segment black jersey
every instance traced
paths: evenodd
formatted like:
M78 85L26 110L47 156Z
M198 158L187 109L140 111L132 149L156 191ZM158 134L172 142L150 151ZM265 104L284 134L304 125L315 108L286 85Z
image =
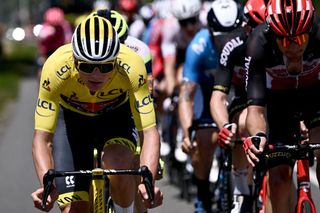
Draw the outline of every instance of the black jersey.
M290 74L287 70L285 63L286 58L283 55L277 46L275 34L269 29L266 23L259 25L250 35L247 42L247 45L245 61L245 65L247 77L247 91L249 104L261 105L265 104L266 93L268 89L273 90L295 90L308 87L315 86L320 84L320 33L319 29L320 21L319 16L315 21L312 29L309 34L309 42L303 55L303 63L301 72L293 74Z

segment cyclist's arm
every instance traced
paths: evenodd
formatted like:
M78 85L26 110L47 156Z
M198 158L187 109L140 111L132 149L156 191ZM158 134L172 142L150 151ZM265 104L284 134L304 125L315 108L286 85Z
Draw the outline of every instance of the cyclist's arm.
M38 178L40 182L41 186L43 186L42 180L44 175L48 170L48 169L52 169L54 166L53 158L52 154L53 134L45 131L39 130L35 130L34 133L34 137L32 147L32 152L34 164Z
M249 105L247 109L248 111L248 113L246 119L246 126L249 133L249 135L255 135L260 132L266 133L266 124L265 111L265 107L263 106L253 105Z
M143 62L141 58L139 56L134 58L131 73L130 71L129 77L131 82L132 90L130 93L130 103L133 116L135 124L139 132L140 139L142 147L140 158L141 158L141 165L145 164L151 171L154 177L156 177L157 165L159 160L160 146L160 139L159 134L156 128L156 124L155 111L154 107L153 100L150 93L148 88L147 77L147 73Z
M53 162L51 153L52 149L53 137L59 112L59 99L60 91L67 80L61 80L64 79L68 79L70 74L65 61L58 57L62 50L63 52L67 47L66 45L59 50L54 53L48 58L43 67L41 75L38 98L35 111L35 129L33 142L32 147L33 158L36 171L42 186L42 176L48 169L53 168ZM58 77L56 70L61 70L65 71Z
M184 137L188 137L189 134L188 129L192 124L193 114L194 94L195 96L196 86L197 86L195 82L184 80L182 83L180 90L179 99L179 103L178 107L180 123L183 130L184 136Z
M169 96L171 96L173 92L176 85L176 49L175 34L180 32L178 31L180 27L178 27L176 22L169 22L169 20L167 20L163 26L162 33L162 39L161 50L163 54L164 60L164 72L167 90L168 97Z
M176 64L176 60L175 56L170 56L172 57L165 57L164 60L164 72L167 89L167 95L170 96L173 92L176 85L176 72L175 68Z
M247 90L248 108L248 112L246 120L246 125L250 136L256 135L259 131L260 132L266 133L266 120L265 115L266 93L266 72L264 62L265 53L264 52L263 46L258 38L252 36L248 38L245 61L246 70L247 78Z
M225 93L219 90L214 90L212 93L211 99L210 102L210 106L211 114L213 118L219 129L221 129L225 126L224 125L229 123L229 116L227 108L227 101L228 95Z
M141 142L142 147L141 149L140 160L140 164L141 166L145 165L149 168L152 173L153 177L153 181L157 175L157 167L159 162L160 154L160 137L157 129L154 125L153 127L139 131L139 135Z

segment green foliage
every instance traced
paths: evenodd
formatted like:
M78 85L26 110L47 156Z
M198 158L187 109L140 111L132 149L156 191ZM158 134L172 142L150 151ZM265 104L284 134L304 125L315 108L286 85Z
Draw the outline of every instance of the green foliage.
M19 74L22 70L24 66L18 64L1 61L0 64L1 64L0 69L0 112L8 100L14 99L17 95L18 87Z
M32 63L36 60L37 54L37 47L35 42L29 41L13 41L5 39L3 42L4 54L4 56L5 60L10 61L15 61Z
M33 66L35 63L37 52L36 46L34 42L27 41L19 42L7 40L3 40L3 57L0 61L0 112L8 101L16 98L18 92L19 84L19 79L24 75L30 75L30 72L35 72L35 68L31 70L30 66Z

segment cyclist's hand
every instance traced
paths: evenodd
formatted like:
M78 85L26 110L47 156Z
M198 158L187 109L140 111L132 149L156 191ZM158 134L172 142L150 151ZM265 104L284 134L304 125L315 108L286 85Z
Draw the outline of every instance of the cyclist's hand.
M34 207L42 211L49 212L53 207L55 202L58 198L58 194L56 190L54 189L49 195L47 200L46 207L44 210L41 205L42 201L43 194L44 190L43 188L40 188L31 194L31 198L32 197L34 203Z
M163 194L158 187L155 186L154 189L154 200L151 204L151 202L148 198L148 195L144 184L140 183L142 184L139 184L138 189L140 193L141 197L142 195L143 202L146 208L154 208L159 206L162 205L163 199Z
M191 143L190 138L188 137L184 137L183 139L182 148L183 152L185 152L187 154L191 154L195 149L195 148L197 145L195 141Z
M250 165L255 166L255 164L259 162L259 158L256 156L263 153L267 140L266 139L266 135L263 133L259 133L254 136L248 137L244 140L243 145L244 150L246 154L247 160L249 161ZM259 147L256 147L255 144L257 145L257 143Z
M226 145L231 146L232 144L232 138L236 132L237 126L235 123L230 123L232 124L225 124L223 128L221 129L219 133L218 140L219 145L223 148Z

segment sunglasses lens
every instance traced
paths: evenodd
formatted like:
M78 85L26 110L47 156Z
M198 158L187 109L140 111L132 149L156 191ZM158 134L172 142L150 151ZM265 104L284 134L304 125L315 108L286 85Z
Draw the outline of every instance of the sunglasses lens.
M87 73L92 73L95 67L93 66L92 65L92 64L83 63L79 63L79 67L78 65L79 70L80 70Z
M113 70L114 66L114 60L113 62L109 62L105 64L91 64L82 62L78 62L78 69L86 73L92 73L95 68L97 68L99 69L101 73L107 73Z
M100 65L99 70L100 68L100 72L105 73L107 73L113 70L114 66L114 64L112 63L107 63L109 64L104 64Z
M307 36L306 34L302 34L297 36L292 37L288 37L278 38L277 41L279 45L285 48L289 46L291 43L295 43L299 45L300 46L301 46L307 42Z

